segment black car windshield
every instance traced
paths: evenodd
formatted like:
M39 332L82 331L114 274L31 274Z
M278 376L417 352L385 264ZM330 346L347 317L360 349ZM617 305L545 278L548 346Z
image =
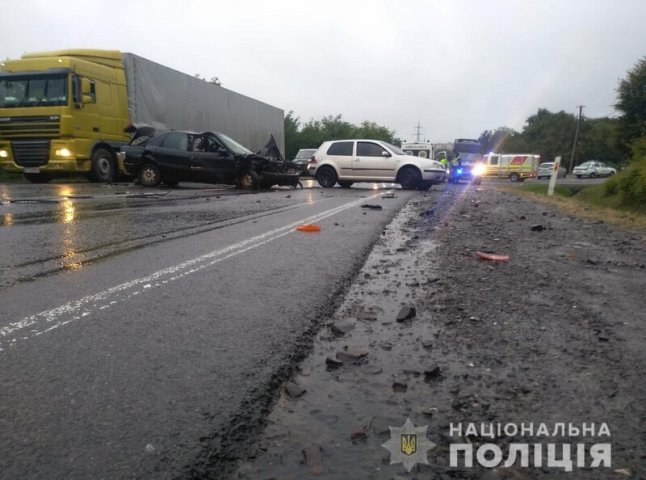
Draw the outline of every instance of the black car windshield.
M53 76L46 76L42 75L34 76L17 77L13 75L9 77L5 76L0 76L0 108L11 108L35 106L62 106L67 105L68 99L67 76L63 75Z
M235 155L241 155L250 154L254 153L248 149L229 137L220 133L216 133L218 134L214 134L219 141L225 146L225 148Z

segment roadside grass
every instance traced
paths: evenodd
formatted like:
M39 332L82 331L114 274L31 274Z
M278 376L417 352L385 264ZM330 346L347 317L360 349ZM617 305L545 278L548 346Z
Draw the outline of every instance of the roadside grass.
M646 225L646 204L637 204L625 205L620 193L607 194L604 184L575 186L556 186L554 196L550 197L546 196L548 184L521 184L519 185L501 185L494 187L505 191L529 197L539 202L556 206L563 211L569 214L589 219L600 220L631 230L636 230L645 235Z

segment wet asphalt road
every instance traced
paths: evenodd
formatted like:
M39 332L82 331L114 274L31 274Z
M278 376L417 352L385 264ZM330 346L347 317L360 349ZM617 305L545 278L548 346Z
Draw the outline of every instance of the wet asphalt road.
M414 193L396 190L396 199L381 199L372 185L349 189L310 189L247 193L224 188L194 186L170 190L145 190L129 185L52 184L44 186L0 185L3 254L0 265L0 385L0 478L57 479L126 478L217 478L217 469L251 438L279 383L291 373L294 363L305 355L319 320L331 313L384 227ZM312 222L322 225L319 233L296 232L295 225ZM362 203L381 203L382 211L361 208Z

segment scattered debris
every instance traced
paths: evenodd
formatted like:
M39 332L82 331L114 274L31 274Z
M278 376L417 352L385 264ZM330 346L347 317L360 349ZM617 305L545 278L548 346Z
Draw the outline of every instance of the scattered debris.
M382 194L381 198L397 198L393 192L388 192L383 194Z
M383 369L374 365L363 365L359 368L361 372L362 373L366 375L377 375L383 372Z
M351 435L351 439L354 440L366 440L368 435L366 428L367 427L361 427L352 431Z
M357 362L361 360L367 356L369 352L361 350L347 350L343 351L336 352L336 359L342 362Z
M485 252L477 251L476 253L481 260L483 260L505 262L509 261L510 257L507 255L499 255Z
M615 473L626 476L632 476L632 471L626 468L620 468L622 469L618 469L614 470L614 474Z
M331 331L337 335L344 335L351 331L355 328L354 324L349 321L345 320L340 320L336 322L331 326Z
M311 473L314 475L321 475L323 472L323 468L321 447L317 444L304 448L302 451L304 457L305 463L309 468Z
M322 229L319 225L315 224L306 224L296 227L296 230L306 232L318 232Z
M416 310L414 306L403 306L400 310L397 316L396 321L399 323L401 323L416 316Z
M381 205L371 204L364 204L360 207L363 208L375 210L382 210L382 206Z
M343 366L344 362L338 359L328 356L326 359L326 365L330 368L334 369Z
M531 231L542 231L546 228L541 224L534 224L536 225L532 225L530 228Z
M293 382L288 382L285 387L285 390L290 397L293 398L297 398L302 396L307 390L301 386Z
M436 364L432 364L432 365L425 369L424 372L425 379L433 379L439 377L441 372L440 366Z
M403 393L407 391L407 383L403 381L399 380L395 380L392 385L392 388L394 392L399 393Z

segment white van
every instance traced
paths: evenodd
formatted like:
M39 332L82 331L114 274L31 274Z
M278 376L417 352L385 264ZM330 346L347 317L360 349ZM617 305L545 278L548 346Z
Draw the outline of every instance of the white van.
M536 178L540 161L540 155L532 154L499 154L491 153L482 156L483 176L488 177L496 177L509 178L512 182L523 181L527 178Z

